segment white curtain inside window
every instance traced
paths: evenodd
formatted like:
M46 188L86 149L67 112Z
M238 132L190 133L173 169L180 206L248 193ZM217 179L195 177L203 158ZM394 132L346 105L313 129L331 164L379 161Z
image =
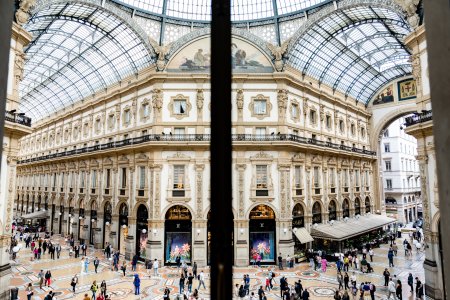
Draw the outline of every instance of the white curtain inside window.
M254 103L254 113L258 115L262 115L266 114L266 100L255 100Z

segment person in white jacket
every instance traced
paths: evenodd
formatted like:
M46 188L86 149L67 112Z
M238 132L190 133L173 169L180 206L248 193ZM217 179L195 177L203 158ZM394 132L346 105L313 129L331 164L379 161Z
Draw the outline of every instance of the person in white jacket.
M157 259L155 259L153 264L154 276L159 276L158 271L159 264Z
M388 283L388 295L387 299L389 300L391 297L392 294L394 300L396 300L396 287L395 283L392 279L391 277Z

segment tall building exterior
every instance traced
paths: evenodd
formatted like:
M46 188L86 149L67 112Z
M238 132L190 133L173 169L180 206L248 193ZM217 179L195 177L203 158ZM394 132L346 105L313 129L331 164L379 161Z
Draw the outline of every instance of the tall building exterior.
M405 133L405 118L401 117L390 124L384 131L380 146L382 159L381 164L383 171L383 183L386 205L386 211L387 215L395 218L404 224L415 221L422 213L420 178L420 174L418 162L416 159L417 153L417 142L414 137Z

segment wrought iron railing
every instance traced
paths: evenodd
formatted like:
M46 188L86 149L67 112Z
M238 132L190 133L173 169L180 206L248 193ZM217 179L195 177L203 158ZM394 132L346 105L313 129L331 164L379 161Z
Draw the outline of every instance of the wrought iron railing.
M410 126L421 123L426 122L432 120L432 111L430 110L428 111L424 111L421 113L417 113L411 116L405 118L405 124L407 127Z
M6 112L5 115L5 120L11 122L27 126L27 127L31 127L31 118L28 117L22 114L13 113L9 112Z
M179 135L165 134L150 134L144 136L117 141L60 152L32 158L21 160L17 163L21 164L45 160L64 157L81 154L117 148L145 143L180 142L209 142L212 137L208 134L183 134ZM236 143L243 142L291 142L300 144L311 145L331 149L362 154L366 155L375 156L377 152L333 143L299 136L291 134L258 135L246 134L232 134L232 141Z

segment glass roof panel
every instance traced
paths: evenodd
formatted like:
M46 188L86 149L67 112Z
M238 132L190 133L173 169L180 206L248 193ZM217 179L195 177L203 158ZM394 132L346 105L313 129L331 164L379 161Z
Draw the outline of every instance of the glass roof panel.
M64 5L56 4L39 11L24 28L31 30L34 38L25 51L28 58L24 67L24 78L20 86L20 95L22 99L22 104L20 109L36 121L58 110L75 103L80 100L119 81L125 77L133 74L153 63L151 55L137 34L124 22L102 8L80 3L69 3ZM45 109L33 109L39 107Z
M327 0L288 0L290 1L282 0L276 0L279 15L286 14L297 11L306 9L307 8L315 6L326 2L331 2Z
M402 42L405 34L411 32L410 28L401 15L386 8L368 7L351 7L332 13L311 26L296 42L290 51L288 64L298 69L303 73L331 86L332 88L366 103L371 99L371 93L380 87L374 79L380 77L380 82L386 82L402 75L407 75L411 68L408 59L410 54Z

